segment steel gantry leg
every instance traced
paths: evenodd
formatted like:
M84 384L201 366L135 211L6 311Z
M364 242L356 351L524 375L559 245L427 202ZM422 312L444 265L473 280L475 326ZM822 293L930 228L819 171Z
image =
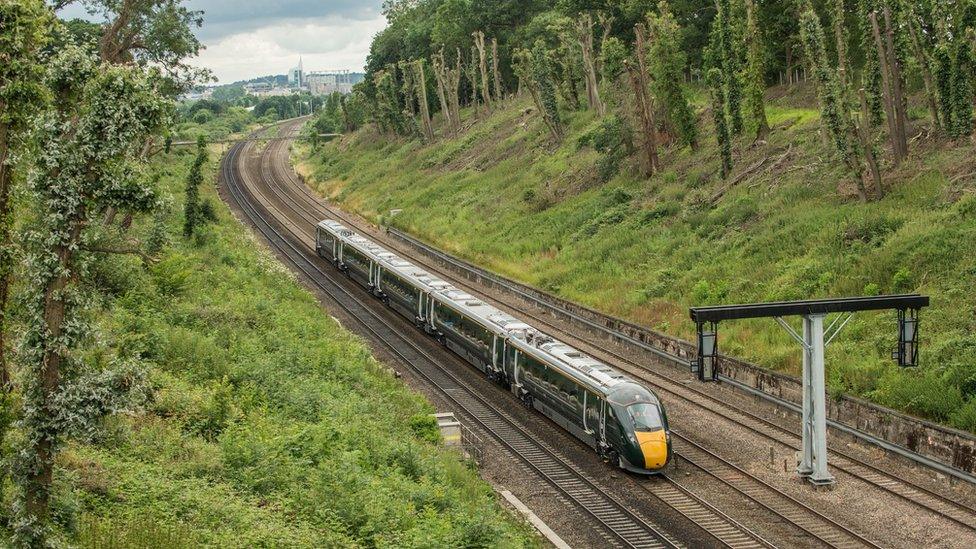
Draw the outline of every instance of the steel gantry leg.
M812 422L813 398L811 378L812 364L812 345L811 341L812 335L811 324L808 317L803 317L802 328L802 387L801 456L800 462L797 468L797 473L802 477L809 477L813 472L813 429Z
M830 485L834 483L834 477L829 473L828 468L826 418L826 401L824 347L824 315L818 314L804 316L804 331L809 334L809 346L807 351L809 355L809 391L812 402L812 413L810 429L812 436L811 444L813 457L812 468L809 479L814 485Z

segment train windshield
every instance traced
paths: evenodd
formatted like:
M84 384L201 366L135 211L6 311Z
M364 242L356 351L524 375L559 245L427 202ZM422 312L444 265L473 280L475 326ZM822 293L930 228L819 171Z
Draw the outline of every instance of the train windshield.
M648 403L638 403L627 407L627 412L633 423L635 431L656 431L664 428L660 410L656 405Z

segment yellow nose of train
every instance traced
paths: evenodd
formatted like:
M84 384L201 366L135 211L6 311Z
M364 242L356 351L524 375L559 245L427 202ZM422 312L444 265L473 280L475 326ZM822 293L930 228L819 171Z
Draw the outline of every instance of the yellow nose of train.
M667 462L668 457L667 438L664 429L651 432L639 432L635 433L645 461L645 467L650 470L658 469L664 466Z

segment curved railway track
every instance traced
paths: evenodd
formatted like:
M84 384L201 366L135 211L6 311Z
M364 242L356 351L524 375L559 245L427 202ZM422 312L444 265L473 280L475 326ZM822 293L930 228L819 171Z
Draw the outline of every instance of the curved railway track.
M224 185L231 198L248 220L289 263L303 273L321 290L329 295L376 340L435 388L531 469L597 522L622 546L637 548L657 548L680 547L679 543L651 523L645 520L597 486L593 481L546 447L506 414L492 406L488 400L447 369L441 367L437 359L405 335L406 330L380 315L355 292L333 279L337 272L329 272L319 267L322 262L307 246L295 242L302 239L292 223L275 215L277 208L257 194L245 171L237 171L239 157L249 145L239 144L232 147L225 158L221 170ZM283 228L279 228L267 220L274 217Z
M703 399L709 402L708 410L731 422L783 447L795 450L800 442L797 433L752 412L721 399L704 390L684 384L681 380L658 371L649 369L620 353L606 347L596 347L576 334L569 333L563 328L544 316L519 307L518 312L556 332L583 343L586 351L598 358L610 357L612 364L649 383L656 389L701 408ZM976 509L939 493L897 476L839 449L831 448L831 468L900 498L939 517L976 532ZM310 221L323 214L329 214L356 228L361 228L361 223L342 211L327 205L298 178L282 153L289 145L288 140L280 140L269 146L263 155L262 164L267 164L266 176L270 184L277 186L277 192L289 194L295 208L304 210L306 219ZM557 309L564 315L577 316L570 312L523 292L495 276L492 282L507 289L512 293L545 309ZM457 285L480 294L485 292L444 273L443 269L414 254L409 254L408 258L419 266L445 276ZM463 270L472 271L471 266L408 236L415 246L423 248L428 253ZM604 326L579 319L621 340L630 339ZM282 157L287 161L285 166L279 165L276 178L272 168L273 158L281 164ZM680 360L665 355L658 358L675 362ZM679 435L686 443L692 441ZM510 308L516 307L509 303L503 303ZM284 179L284 184L278 183L278 179ZM852 532L853 537L861 537Z
M878 547L875 543L847 527L802 503L794 498L679 434L672 431L673 435L682 440L682 450L677 453L681 458L715 478L743 497L748 499L774 514L809 538L829 547ZM274 166L274 159L280 160L287 142L272 143L261 157L261 171L266 186L256 192L268 193L267 198L280 204L279 210L288 209L294 225L304 238L314 242L314 226L327 212L339 218L338 213L320 204L306 187L299 182L290 167ZM727 546L736 547L770 546L768 542L695 495L665 475L662 482L646 481L641 486L673 508ZM298 224L307 225L303 230ZM302 194L296 194L298 188Z

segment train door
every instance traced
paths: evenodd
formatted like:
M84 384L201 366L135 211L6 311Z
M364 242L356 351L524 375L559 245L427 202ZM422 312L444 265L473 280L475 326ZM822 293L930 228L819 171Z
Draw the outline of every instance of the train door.
M598 438L598 442L605 445L606 443L606 421L607 405L605 399L599 399L599 407Z
M601 438L601 400L594 394L588 390L584 390L584 398L583 421L584 428L587 434L596 440Z

